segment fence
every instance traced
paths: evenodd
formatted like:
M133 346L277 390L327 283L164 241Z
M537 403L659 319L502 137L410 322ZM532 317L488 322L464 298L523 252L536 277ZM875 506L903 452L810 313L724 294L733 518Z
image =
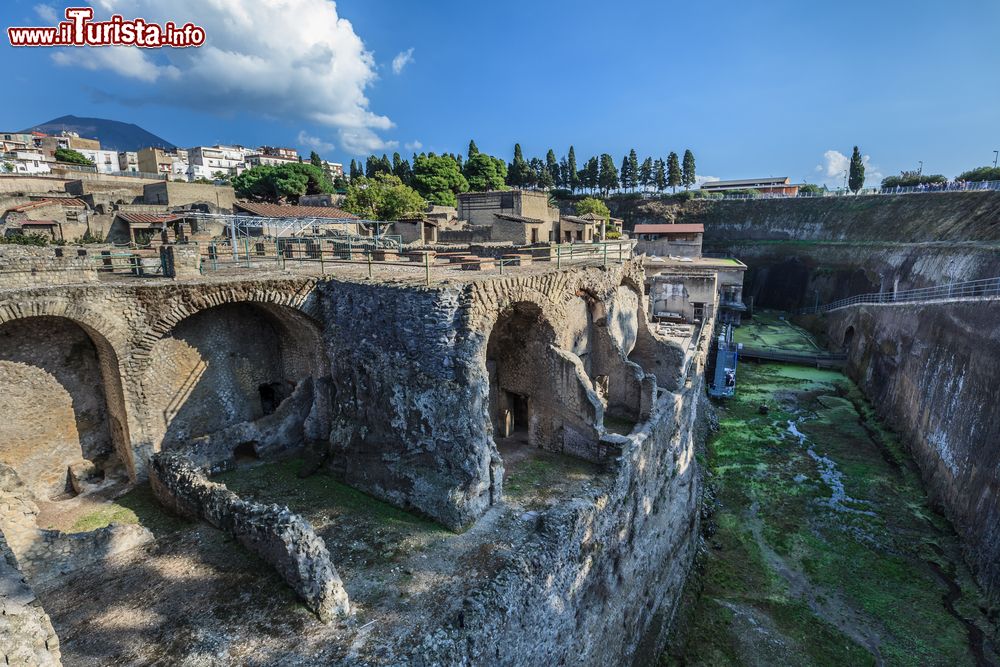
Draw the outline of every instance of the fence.
M1000 181L981 181L979 182L956 182L941 184L930 184L910 186L900 186L888 188L867 188L860 190L856 194L850 190L840 189L816 193L800 192L794 195L789 195L778 193L741 193L735 194L712 193L697 198L716 201L733 201L771 199L811 199L829 197L879 196L905 194L918 194L950 192L1000 191ZM657 199L665 196L663 193L641 193L642 199Z
M558 269L564 266L621 264L633 257L633 243L629 241L549 245L514 249L499 258L478 256L462 251L443 253L420 250L406 251L376 243L376 239L366 242L354 239L344 240L328 237L293 238L237 240L236 253L230 242L201 245L202 272L250 269L275 270L304 269L318 272L322 275L339 267L350 266L361 267L371 278L376 269L401 273L409 271L422 272L425 283L429 284L432 270L449 269L467 271L494 272L501 275L538 262L546 262Z
M823 313L859 304L885 304L936 301L945 301L971 298L1000 297L1000 277L947 284L938 286L899 291L862 294L832 302L828 304L800 309L798 314L812 314Z

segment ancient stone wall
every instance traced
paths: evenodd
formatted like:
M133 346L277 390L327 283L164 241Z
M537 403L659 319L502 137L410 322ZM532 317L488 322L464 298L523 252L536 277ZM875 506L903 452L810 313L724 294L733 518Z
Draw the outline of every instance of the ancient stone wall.
M42 285L64 285L95 282L98 278L96 268L86 257L66 256L57 256L57 249L9 245L0 247L0 288L6 289L36 287Z
M203 472L179 453L160 453L151 458L150 477L154 493L163 504L179 515L194 519L203 519L219 529L229 533L248 549L273 566L322 621L327 621L349 612L350 608L348 597L325 544L308 522L284 507L242 500L223 485L211 482Z
M0 462L14 467L35 492L44 497L55 496L68 490L68 466L86 459L103 468L114 451L98 353L87 332L67 318L35 317L0 324L0 416Z
M996 417L1000 394L997 382L997 361L1000 357L1000 329L996 325L1000 311L1000 299L948 304L862 306L839 310L825 316L830 345L836 348L847 342L849 354L848 371L872 402L881 417L898 432L917 461L930 494L950 518L965 543L967 559L991 598L1000 599L1000 422Z
M48 616L37 599L31 587L17 567L17 560L7 545L2 531L0 531L0 658L4 665L28 665L40 667L56 667L61 664L58 638Z

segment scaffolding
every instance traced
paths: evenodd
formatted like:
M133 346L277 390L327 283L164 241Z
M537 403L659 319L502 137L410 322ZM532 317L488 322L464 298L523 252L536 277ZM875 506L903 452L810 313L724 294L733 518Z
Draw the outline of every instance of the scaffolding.
M709 394L714 397L730 397L734 395L736 387L736 375L739 353L741 346L733 341L733 328L731 324L724 324L714 346L714 362L711 372L712 379L709 389Z
M312 216L290 217L271 217L237 214L218 214L195 212L183 212L183 217L188 220L221 223L227 230L234 260L239 260L239 247L249 245L250 240L315 237L331 237L337 240L380 249L400 250L402 243L400 237L387 234L391 222L360 219ZM366 229L370 234L358 234L354 229Z

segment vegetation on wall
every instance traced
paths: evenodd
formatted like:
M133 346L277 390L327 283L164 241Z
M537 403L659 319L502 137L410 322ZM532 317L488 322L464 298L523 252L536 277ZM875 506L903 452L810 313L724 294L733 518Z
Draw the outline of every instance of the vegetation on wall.
M54 155L55 159L60 162L89 166L94 166L94 163L79 152L75 150L66 148L56 148Z

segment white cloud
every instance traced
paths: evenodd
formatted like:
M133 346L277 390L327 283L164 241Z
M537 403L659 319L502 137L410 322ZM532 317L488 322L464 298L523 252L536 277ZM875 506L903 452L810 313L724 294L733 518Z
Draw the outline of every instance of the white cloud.
M850 164L850 157L836 150L831 150L824 151L822 163L815 166L815 171L819 173L822 181L830 187L844 187L845 172L849 172ZM881 182L883 175L878 167L871 164L871 159L869 155L862 155L862 162L865 167L865 177L866 185L872 186Z
M408 151L417 151L423 148L422 142L418 140L413 140L415 141L405 143L404 146Z
M192 21L206 30L206 43L198 48L141 50L130 46L65 50L54 53L54 61L64 66L113 71L125 77L156 84L155 90L132 92L133 100L176 105L218 113L250 112L272 118L301 119L336 128L343 148L391 144L382 140L374 131L394 128L391 119L371 111L365 91L377 78L374 60L350 22L338 16L336 4L327 0L288 0L263 2L244 0L175 0L167 4L159 0L100 0L96 5L104 11L102 19L112 12L160 23Z
M58 23L60 19L55 10L51 5L45 4L39 4L34 6L34 11L45 24L50 25L54 25Z
M703 175L696 174L695 181L695 187L700 188L704 183L715 182L721 180L719 177Z
M415 49L412 47L405 51L401 52L395 56L392 62L392 69L395 75L400 75L406 66L414 62L413 54Z
M354 129L341 129L339 133L342 147L348 152L355 155L368 155L377 152L397 148L399 141L388 141L384 140L368 128L356 128Z
M325 141L318 137L310 135L304 130L301 130L297 137L298 145L306 147L319 153L331 152L336 146L332 143Z

